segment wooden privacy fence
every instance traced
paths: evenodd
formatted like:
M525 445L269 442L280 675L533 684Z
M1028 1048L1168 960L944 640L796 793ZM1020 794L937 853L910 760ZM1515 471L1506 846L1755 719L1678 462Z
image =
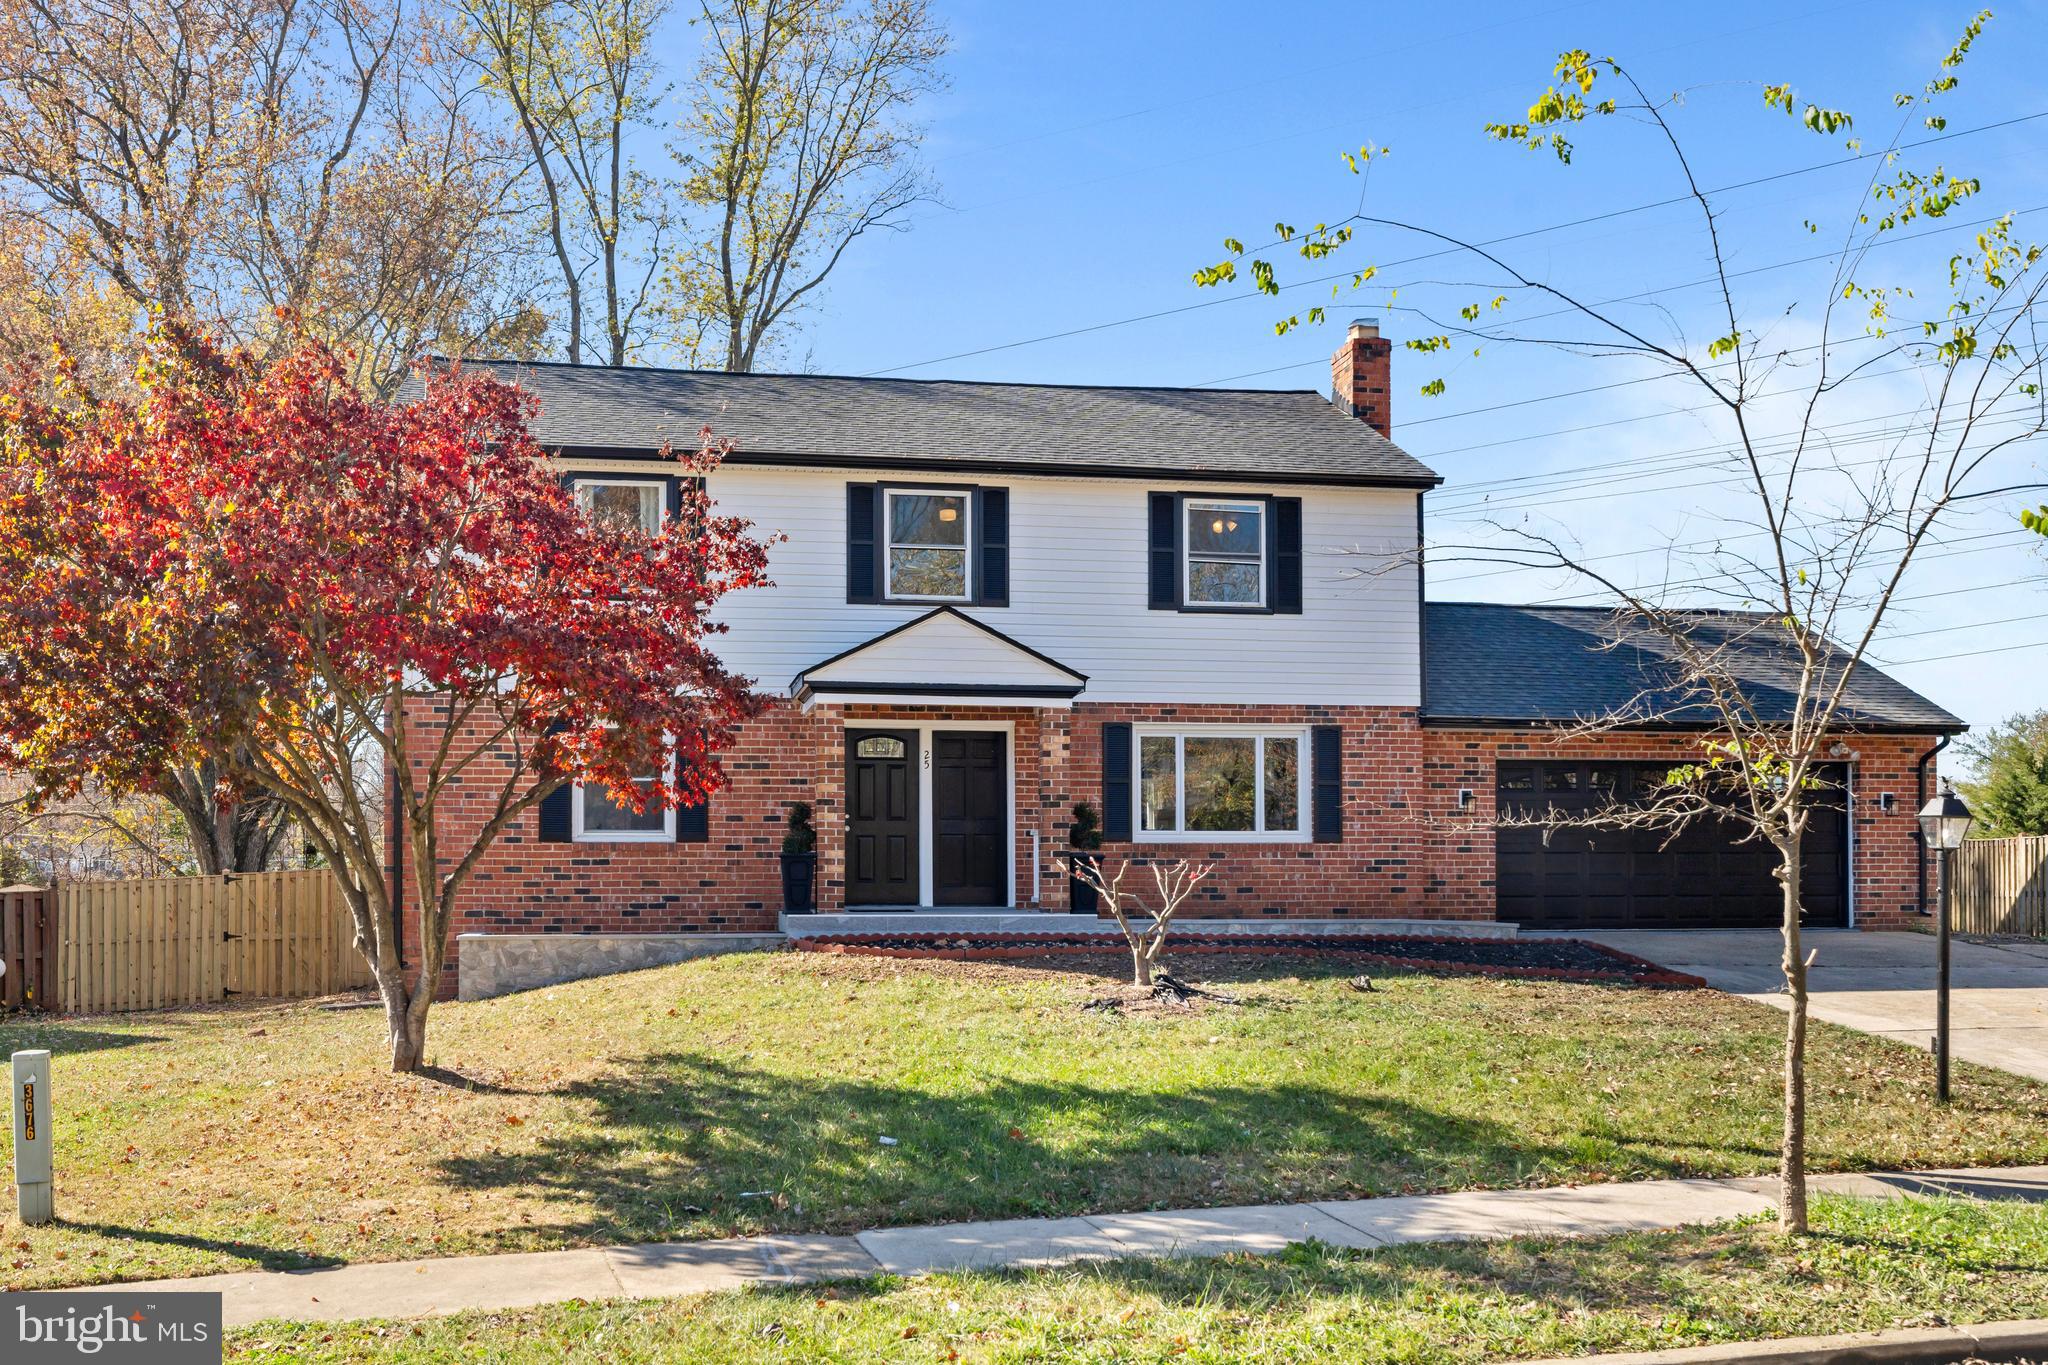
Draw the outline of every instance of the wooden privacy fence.
M2017 935L2048 938L2048 835L1969 840L1952 856L1951 891L1952 928L1961 933Z
M53 994L56 1008L76 1012L138 1010L212 1002L239 996L308 997L370 985L369 967L353 947L354 923L331 872L312 871L69 883L42 895L55 901Z

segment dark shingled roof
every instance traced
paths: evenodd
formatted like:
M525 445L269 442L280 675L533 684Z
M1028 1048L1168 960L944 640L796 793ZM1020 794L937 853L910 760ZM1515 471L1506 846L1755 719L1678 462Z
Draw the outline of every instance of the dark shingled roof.
M1269 481L1427 486L1442 482L1431 470L1315 392L1056 385L593 367L546 363L470 362L523 385L542 405L533 433L543 445L570 453L649 453L667 442L690 447L704 425L735 443L734 461L895 468L981 468L1016 473L1230 476Z
M1434 601L1425 604L1425 722L1443 725L1461 721L1518 724L1571 721L1616 715L1635 704L1637 714L1659 714L1652 729L1712 722L1710 710L1642 694L1673 680L1670 645L1638 625L1621 645L1611 648L1619 618L1611 608L1573 608ZM1842 723L1853 728L1931 734L1957 733L1967 728L1962 720L1866 663L1854 671L1841 714ZM1745 651L1740 673L1759 709L1769 719L1789 719L1796 683L1796 662L1749 635L1764 617L1747 613L1700 613L1695 631Z

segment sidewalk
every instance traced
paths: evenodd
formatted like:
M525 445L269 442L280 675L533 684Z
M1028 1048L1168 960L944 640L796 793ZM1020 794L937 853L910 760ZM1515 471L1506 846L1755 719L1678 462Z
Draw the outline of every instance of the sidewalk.
M352 1265L295 1272L243 1272L109 1287L222 1293L225 1326L269 1319L321 1321L428 1316L474 1309L512 1309L577 1299L674 1297L753 1285L782 1286L891 1273L1030 1267L1121 1257L1271 1252L1308 1239L1349 1249L1523 1235L1589 1236L1708 1223L1764 1213L1773 1208L1774 1177L1723 1180L1671 1180L1536 1190L1478 1191L1335 1202L1099 1215L879 1229L848 1236L777 1236ZM1816 1191L1883 1197L1928 1193L2048 1201L2048 1166L1966 1171L1820 1176L1811 1181Z

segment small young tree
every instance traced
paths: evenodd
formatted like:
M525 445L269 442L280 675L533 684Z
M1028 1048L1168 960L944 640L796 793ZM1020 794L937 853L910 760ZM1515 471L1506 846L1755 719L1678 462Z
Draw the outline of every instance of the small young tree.
M1098 859L1075 857L1064 860L1071 875L1095 889L1117 923L1133 959L1133 985L1150 989L1154 984L1154 974L1178 909L1213 871L1213 864L1196 864L1184 859L1169 864L1156 861L1149 864L1159 903L1157 910L1147 911L1135 894L1126 894L1121 885L1132 865L1129 859L1122 860L1113 876L1105 873ZM1140 925L1138 917L1150 913L1150 922Z
M348 385L343 359L310 342L269 364L173 333L152 348L134 403L24 375L0 397L0 767L26 773L43 799L61 799L87 782L146 791L168 765L207 760L236 788L280 801L339 880L385 1010L394 1070L419 1068L457 901L487 849L552 791L580 777L630 804L698 802L723 782L716 757L757 703L708 649L709 609L726 592L764 582L766 548L739 519L716 516L700 490L654 535L584 517L527 433L532 401L517 388L476 374L432 373L418 402L384 406ZM419 929L415 956L403 966L379 810L363 799L364 767L389 767L395 827ZM453 838L441 816L455 805L483 816ZM707 437L682 471L701 475L718 458Z
M1648 655L1642 694L1577 726L1579 734L1683 723L1706 730L1697 761L1679 762L1640 812L1616 806L1582 819L1671 824L1725 818L1774 849L1782 892L1783 969L1790 1005L1783 1061L1780 1224L1788 1233L1806 1231L1804 1054L1809 956L1801 944L1801 852L1825 766L1853 749L1860 719L1851 688L1925 546L1976 490L1975 476L2004 452L2048 430L2039 311L2048 282L2041 246L2019 238L2009 212L1935 242L1934 259L1906 285L1873 281L1874 249L1937 232L1953 210L1983 192L1978 178L1916 163L1907 135L1946 127L1942 108L1989 14L1978 15L1921 90L1896 95L1897 121L1884 144L1866 153L1873 173L1827 227L1834 235L1823 287L1811 310L1744 307L1717 195L1697 177L1675 120L1684 94L1653 98L1621 62L1576 49L1561 54L1551 84L1521 117L1487 125L1487 136L1578 164L1572 139L1603 121L1642 127L1672 171L1674 200L1692 211L1707 272L1706 345L1694 346L1675 315L1637 316L1624 299L1590 299L1552 281L1547 268L1517 268L1501 247L1400 217L1362 212L1301 234L1282 224L1280 242L1320 270L1371 231L1420 236L1433 256L1459 257L1480 279L1407 290L1402 304L1428 331L1404 343L1413 353L1447 355L1454 345L1528 344L1635 365L1682 384L1725 424L1731 460L1726 480L1741 499L1726 533L1694 546L1667 546L1667 562L1693 570L1642 585L1558 536L1494 522L1495 542L1432 544L1431 562L1466 559L1566 572L1618 607L1610 644ZM1893 367L1923 399L1875 459L1847 459L1828 424L1843 385ZM1762 104L1823 137L1850 136L1850 114L1799 100L1786 83L1761 86ZM1771 323L1797 313L1818 338L1797 348L1772 341ZM1234 281L1245 247L1230 238L1230 257L1195 273L1200 286ZM1268 295L1292 286L1272 260L1252 252L1250 277ZM1387 287L1370 263L1346 271L1354 289ZM1323 319L1321 307L1278 320L1278 333ZM1421 388L1432 397L1447 387L1439 375ZM1348 158L1361 175L1371 157Z

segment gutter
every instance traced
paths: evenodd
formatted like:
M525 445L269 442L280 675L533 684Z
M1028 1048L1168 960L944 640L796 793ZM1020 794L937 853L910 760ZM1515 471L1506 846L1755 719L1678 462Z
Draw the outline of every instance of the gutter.
M1916 812L1925 805L1929 797L1927 789L1927 773L1929 764L1952 743L1955 733L1946 733L1934 745L1920 756L1916 763ZM1927 865L1925 842L1916 821L1913 835L1916 845L1917 913L1924 917L1929 915Z

